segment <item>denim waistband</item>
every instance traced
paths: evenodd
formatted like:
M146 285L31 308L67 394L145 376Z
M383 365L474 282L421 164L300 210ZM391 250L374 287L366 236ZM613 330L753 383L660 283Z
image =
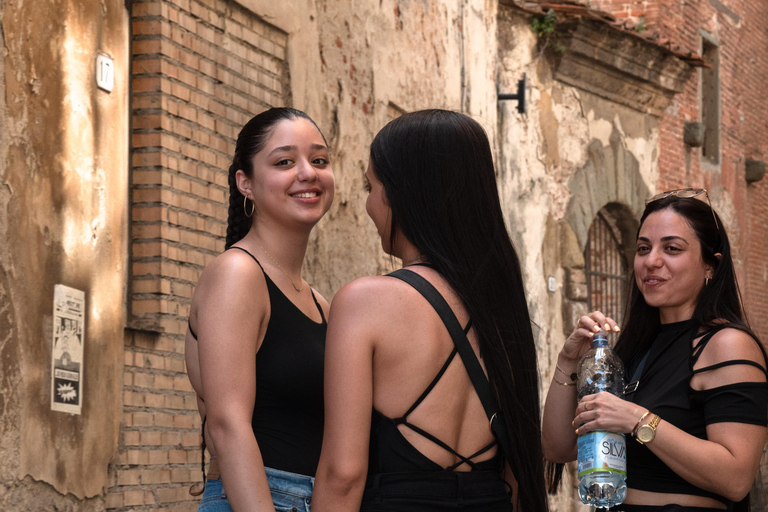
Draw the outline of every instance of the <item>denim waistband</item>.
M270 489L287 493L306 498L311 498L314 485L314 478L312 477L266 467L265 469L269 484Z
M265 467L265 470L269 484L270 489L274 490L278 490L307 498L311 497L314 484L314 478L307 476L276 469ZM208 472L206 476L206 480L216 481L221 479L217 457L212 457L210 461Z

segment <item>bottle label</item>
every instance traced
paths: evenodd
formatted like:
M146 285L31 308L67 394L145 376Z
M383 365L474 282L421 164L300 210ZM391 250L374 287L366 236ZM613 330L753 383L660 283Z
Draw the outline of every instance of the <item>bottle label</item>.
M593 431L578 438L578 479L592 472L605 472L616 473L626 476L626 441L624 435L602 431Z

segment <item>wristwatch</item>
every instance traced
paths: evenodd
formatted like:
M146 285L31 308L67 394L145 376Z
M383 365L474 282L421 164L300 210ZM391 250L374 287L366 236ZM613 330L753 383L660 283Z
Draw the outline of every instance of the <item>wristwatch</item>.
M658 415L654 415L650 422L637 428L635 435L635 439L641 444L645 444L651 442L655 437L656 433L656 429L658 425L661 420Z

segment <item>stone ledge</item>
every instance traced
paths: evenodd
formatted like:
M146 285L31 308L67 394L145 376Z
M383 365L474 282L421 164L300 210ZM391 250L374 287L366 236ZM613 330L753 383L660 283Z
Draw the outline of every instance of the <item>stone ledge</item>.
M559 36L557 40L564 50L556 53L555 78L562 82L647 114L661 116L674 95L682 91L694 68L686 62L666 49L635 35L592 21L587 20L566 24L558 24L557 32Z

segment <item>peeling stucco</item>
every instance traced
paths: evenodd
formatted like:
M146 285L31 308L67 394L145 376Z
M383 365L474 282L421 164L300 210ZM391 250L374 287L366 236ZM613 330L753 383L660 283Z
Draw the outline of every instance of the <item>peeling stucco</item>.
M0 392L4 405L0 448L4 461L0 507L5 510L70 510L76 502L79 511L103 508L103 490L107 483L107 467L116 450L120 397L127 247L127 173L128 143L127 80L128 19L124 2L117 0L88 4L73 0L44 2L5 2L2 9L3 54L2 153L0 172L0 266L0 355ZM87 299L82 415L76 416L50 410L51 319L54 285L61 283L84 291ZM99 51L115 59L117 80L111 94L95 87L95 58Z

